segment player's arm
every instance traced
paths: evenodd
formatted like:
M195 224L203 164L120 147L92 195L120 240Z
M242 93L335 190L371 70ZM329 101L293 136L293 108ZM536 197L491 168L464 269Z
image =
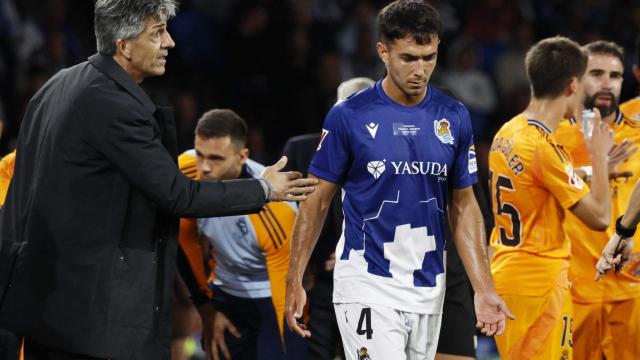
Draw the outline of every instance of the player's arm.
M591 157L593 169L593 174L590 193L580 199L576 204L569 208L583 223L593 230L602 231L606 230L609 225L611 216L611 196L609 186L608 155L613 145L613 138L610 126L606 123L599 120L599 111L596 114L596 124L600 124L600 126L594 126L592 137L588 142L588 146Z
M487 336L503 334L505 327L505 316L514 319L511 313L502 299L497 295L489 268L488 256L485 249L486 241L482 216L472 188L453 189L452 200L449 210L449 218L453 233L454 242L475 292L474 300L477 320L476 326Z
M334 194L337 188L336 184L319 178L319 182L315 191L308 196L306 201L301 203L292 234L290 262L286 282L286 296L285 315L289 328L301 336L308 338L311 334L304 325L297 322L301 317L306 301L306 294L302 284L302 278L313 249L318 239ZM316 178L311 173L309 178Z

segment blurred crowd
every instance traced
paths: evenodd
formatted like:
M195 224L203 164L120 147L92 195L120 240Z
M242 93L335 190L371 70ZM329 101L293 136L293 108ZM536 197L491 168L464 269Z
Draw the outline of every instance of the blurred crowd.
M296 134L319 131L325 114L334 102L336 88L341 81L356 76L382 78L384 69L375 50L376 41L375 18L378 10L388 2L381 0L181 0L179 14L170 22L169 29L177 45L170 55L167 74L160 78L148 80L144 85L158 104L174 105L181 150L190 148L195 121L205 110L215 107L230 107L247 119L251 132L249 140L253 159L269 163L278 155L285 140ZM459 0L445 1L435 0L431 2L440 10L444 27L437 68L432 83L448 88L468 107L472 115L476 141L480 152L491 139L498 126L522 109L528 101L529 93L524 67L524 56L529 46L538 39L558 34L566 35L581 43L604 39L616 41L627 49L625 79L622 100L635 95L635 84L631 79L630 68L634 58L633 45L640 23L640 1L626 0L595 1L539 0ZM58 70L79 63L95 52L95 39L93 33L93 2L85 0L0 0L0 116L4 121L4 135L0 144L2 154L12 149L27 101L47 79Z

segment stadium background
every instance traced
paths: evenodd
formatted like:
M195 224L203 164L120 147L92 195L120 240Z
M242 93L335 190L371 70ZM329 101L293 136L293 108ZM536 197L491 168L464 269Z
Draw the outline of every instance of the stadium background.
M336 88L341 81L357 76L366 76L377 80L384 76L384 68L375 51L376 36L375 20L378 10L390 1L374 0L181 0L179 13L168 25L177 47L170 52L165 76L147 80L142 84L157 104L174 106L181 151L192 147L194 123L204 111L216 107L232 108L246 119L250 127L249 144L252 159L269 164L278 157L287 138L299 134L319 131L325 114L335 101ZM633 47L640 25L640 1L626 0L597 1L593 0L487 0L481 1L463 0L441 1L432 0L441 13L443 32L437 67L431 82L449 89L468 107L472 115L481 175L486 178L486 150L497 128L525 107L530 96L524 69L524 54L536 40L558 34L568 36L582 44L599 39L613 40L625 48L625 80L621 97L623 101L636 95L636 83L631 74L631 66L638 61ZM93 32L93 0L0 0L0 118L3 123L0 156L12 150L26 105L33 94L58 70L79 63L95 52L95 38Z

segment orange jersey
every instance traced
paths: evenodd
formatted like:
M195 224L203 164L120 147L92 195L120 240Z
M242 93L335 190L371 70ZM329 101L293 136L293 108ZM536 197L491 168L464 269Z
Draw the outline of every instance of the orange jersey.
M602 250L615 230L615 221L626 209L633 187L640 177L640 152L636 152L625 162L618 166L618 171L630 171L634 174L627 180L610 180L610 185L612 200L612 217L611 224L607 230L602 232L591 230L578 219L574 214L567 212L564 225L565 233L571 242L572 256L570 264L570 277L573 283L572 291L574 302L585 304L623 300L640 296L640 279L632 276L628 272L604 277L597 282L593 281L595 265L600 256ZM570 152L576 167L591 166L591 160L580 130L580 126L573 121L565 120L560 125L555 134L556 139ZM636 146L640 145L640 122L623 115L620 111L612 126L615 142L620 143L626 139L633 142ZM636 235L636 244L640 238L640 234Z
M621 113L622 112L626 118L640 121L640 95L639 97L633 98L619 105L619 109Z
M491 244L495 251L490 264L497 290L501 294L510 294L528 296L539 296L545 294L556 284L559 274L568 267L570 249L562 228L564 209L570 208L589 193L589 188L574 172L570 154L556 142L549 129L543 124L534 120L529 120L521 114L504 124L495 136L490 151L489 159L492 205L495 223L491 236Z
M4 205L5 199L8 191L9 185L13 176L15 163L15 158L16 154L15 150L4 157L0 161L0 206Z

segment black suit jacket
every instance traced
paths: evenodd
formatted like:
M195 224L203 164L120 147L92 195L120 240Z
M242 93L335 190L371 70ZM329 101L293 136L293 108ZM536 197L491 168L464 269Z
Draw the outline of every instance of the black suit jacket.
M194 182L178 171L175 129L170 112L156 107L145 93L111 57L95 54L88 61L55 74L30 101L18 139L15 172L0 219L0 326L29 337L36 342L71 352L104 358L168 359L171 336L170 322L171 286L174 277L177 243L178 217L206 217L258 211L266 200L258 180L237 180L225 182Z

